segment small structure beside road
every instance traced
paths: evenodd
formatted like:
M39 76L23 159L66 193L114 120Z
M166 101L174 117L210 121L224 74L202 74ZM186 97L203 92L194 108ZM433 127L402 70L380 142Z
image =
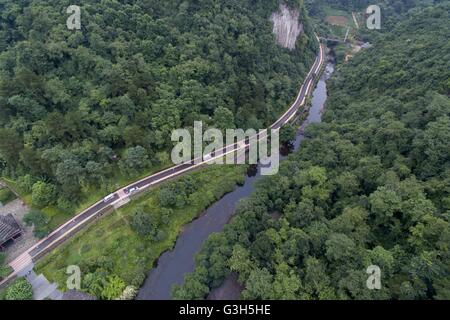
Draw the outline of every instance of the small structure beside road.
M7 214L9 215L3 215L5 216L0 215L0 250L4 250L8 242L13 241L14 241L21 236L22 232L21 228L14 218L12 214Z

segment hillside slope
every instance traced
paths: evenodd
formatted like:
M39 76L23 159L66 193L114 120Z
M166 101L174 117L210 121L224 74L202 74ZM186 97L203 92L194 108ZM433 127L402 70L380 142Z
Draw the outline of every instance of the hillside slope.
M171 134L173 129L192 127L194 121L203 120L206 126L263 128L279 116L296 94L299 85L315 58L316 44L301 1L288 1L289 5L299 9L304 32L298 37L295 51L277 46L270 17L278 8L280 1L195 0L177 1L83 1L81 8L81 31L69 31L66 27L68 2L61 0L33 1L5 0L0 5L0 173L15 180L24 193L33 193L33 205L37 207L57 206L57 212L74 213L76 204L101 191L96 200L126 181L170 164Z
M282 163L279 176L264 178L251 198L240 204L236 216L223 232L210 237L197 259L196 271L186 277L184 285L173 290L176 298L204 298L212 288L219 286L230 273L237 273L245 288L241 295L245 299L450 299L450 98L450 45L447 38L450 33L450 3L440 5L412 12L393 30L380 38L372 48L357 56L334 75L323 124L309 126L301 150ZM381 268L381 290L369 290L365 284L369 276L366 271L371 264ZM278 220L272 218L274 213L282 214Z

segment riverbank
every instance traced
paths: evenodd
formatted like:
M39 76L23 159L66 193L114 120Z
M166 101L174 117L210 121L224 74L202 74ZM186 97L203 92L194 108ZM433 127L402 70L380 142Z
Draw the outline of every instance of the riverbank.
M101 219L80 233L71 240L38 262L35 269L37 273L43 273L49 281L58 283L60 290L65 290L67 276L66 269L68 265L79 265L82 271L83 280L88 280L94 282L87 288L94 287L94 283L98 283L105 287L111 282L111 277L123 284L139 287L145 277L145 271L151 269L158 258L162 253L172 248L179 234L185 225L194 219L210 205L235 188L237 184L243 183L243 177L246 170L245 166L212 166L189 174L185 177L194 179L199 188L189 196L188 202L185 207L171 209L170 219L160 229L164 231L165 237L159 241L140 236L132 229L131 224L136 207L145 206L152 213L158 213L162 210L159 204L158 193L165 184L151 191L122 208ZM90 293L100 297L102 293L87 289Z
M107 280L101 278L98 282L97 276L104 277L104 271L101 275L93 274L89 269L91 277L89 283L85 286L87 291L96 296L103 298L115 297L119 294L111 295L109 291L107 296L98 292L90 292L89 286L93 286L96 290L103 285L108 291L112 286L116 290L118 288L125 287L125 281L116 275L112 276L107 276ZM300 91L296 101L286 113L278 120L277 125L281 125L287 121L290 114L294 115L298 108L303 102L299 105L297 104L297 100L304 98L311 87L314 79L311 75L313 71L317 73L323 60L322 51L321 47L321 54L317 58L313 68L308 75ZM165 230L162 230L171 219L171 214L167 214L167 211L159 210L156 206L155 211L159 211L156 218L158 222L156 226L153 225L153 217L149 223L149 221L137 221L141 226L150 225L151 229L153 229L152 236L153 240L160 240L161 233L165 239ZM105 263L98 255L94 255L95 261L89 261L90 263L88 267L94 265L94 270L105 268L106 266L108 273L113 273L113 270L117 264L109 263ZM184 187L180 188L175 188L179 190L175 192L170 191L165 195L172 195L170 196L178 197L178 192L184 193ZM131 279L131 286L137 286L143 280L139 277L137 281L136 278ZM135 220L138 213L134 211L133 220ZM203 185L196 182L191 184L191 187L195 185ZM163 223L161 226L161 217L163 219ZM142 266L142 263L138 263L137 265ZM144 208L145 210L149 210L149 208ZM102 253L106 252L102 249ZM131 275L136 277L136 274ZM185 205L184 202L181 207ZM153 234L153 231L157 232ZM214 201L213 199L210 203ZM134 225L136 221L133 222ZM143 219L147 220L147 218ZM136 263L132 264L136 265Z
M333 59L329 59L330 62L326 65L324 74L317 84L312 96L311 104L306 121L302 125L299 130L294 146L294 150L299 150L301 141L304 140L303 131L306 126L311 123L317 123L321 122L321 118L325 107L328 93L326 81L330 78L334 71L335 64ZM239 299L240 295L244 288L242 284L239 283L236 274L230 274L219 287L212 289L207 298L209 300L234 300Z
M241 199L249 197L255 189L255 184L261 179L260 170L260 166L255 174L247 176L244 184L215 203L199 218L186 226L183 232L178 239L173 250L165 253L158 259L158 264L148 275L148 277L139 292L138 299L147 300L157 300L170 299L172 295L172 289L174 285L182 285L185 275L194 271L195 265L195 257L202 248L205 242L211 234L222 231L225 225L229 223L236 211L236 207ZM325 69L326 70L313 93L308 115L296 137L294 145L294 151L298 148L304 137L302 133L305 125L310 123L319 122L324 104L326 100L326 81L331 75L334 70L333 64L329 63ZM231 279L227 279L224 287L210 297L211 300L216 296L226 299L234 299L236 295L236 282Z

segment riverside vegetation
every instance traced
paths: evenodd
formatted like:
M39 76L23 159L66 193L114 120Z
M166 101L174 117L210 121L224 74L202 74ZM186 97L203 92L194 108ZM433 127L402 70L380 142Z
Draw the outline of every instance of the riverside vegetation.
M278 175L264 178L250 198L240 204L235 217L223 232L212 235L196 258L196 271L186 276L184 285L175 287L173 297L181 299L203 299L232 273L236 273L244 289L241 295L243 299L450 299L450 75L450 46L447 38L450 33L450 3L443 0L441 4L406 12L394 28L379 35L372 48L357 55L337 70L330 84L330 95L322 123L309 126L300 150L283 162ZM370 290L366 287L367 269L372 264L381 268L382 290Z
M224 165L208 167L197 172L191 173L182 178L166 183L118 210L102 218L80 233L37 263L35 272L42 273L51 281L57 282L60 290L65 291L67 278L66 268L71 265L78 265L82 273L81 290L102 299L117 299L127 287L131 287L135 290L141 285L145 278L146 272L150 270L158 258L163 252L172 248L183 226L195 218L210 205L235 188L236 184L242 184L247 166L234 166Z

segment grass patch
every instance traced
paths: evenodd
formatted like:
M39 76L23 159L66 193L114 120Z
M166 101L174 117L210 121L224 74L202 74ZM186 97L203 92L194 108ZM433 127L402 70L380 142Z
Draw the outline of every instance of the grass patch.
M345 26L352 26L353 20L351 12L349 12L342 10L326 6L324 6L323 10L324 14L328 17L345 17L346 19L346 24L342 25Z
M139 286L143 280L143 274L152 268L156 260L163 252L172 248L183 226L193 220L207 208L225 194L234 190L237 183L243 183L245 176L246 166L212 166L186 175L195 179L199 189L190 195L188 204L180 209L174 209L167 224L162 227L166 236L162 241L156 241L140 236L131 229L130 222L134 208L140 205L145 205L152 210L156 211L161 209L158 202L158 191L161 187L155 188L126 206L106 216L80 233L37 263L36 268L36 273L42 273L52 282L58 283L61 290L65 288L67 279L66 268L70 265L79 265L83 271L87 269L93 260L104 259L110 267L109 274L120 277L128 285Z
M337 39L344 40L346 33L348 28L350 28L349 37L352 38L356 35L357 31L356 27L354 23L352 13L343 10L337 9L327 6L323 6L322 10L323 14L320 19L317 19L316 23L319 27L319 31L321 35L327 38Z

